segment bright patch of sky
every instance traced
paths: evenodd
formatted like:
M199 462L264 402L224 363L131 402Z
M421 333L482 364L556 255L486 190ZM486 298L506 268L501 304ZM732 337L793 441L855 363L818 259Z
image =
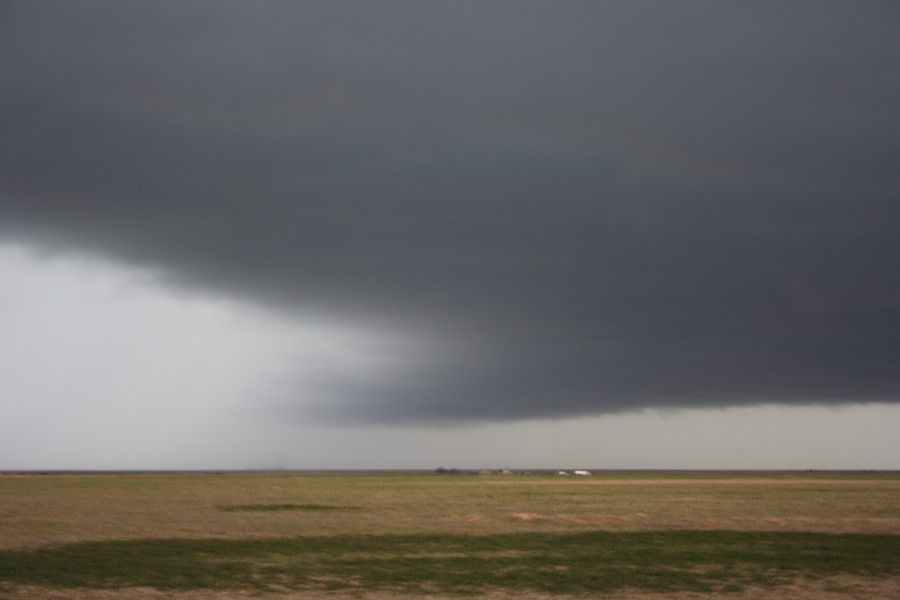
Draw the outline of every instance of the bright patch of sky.
M899 405L875 404L824 407L766 405L740 408L651 410L587 418L451 425L412 428L387 425L345 427L279 418L280 382L289 379L294 394L311 396L290 401L314 403L323 378L403 376L417 345L395 333L364 330L318 318L284 317L232 300L172 290L153 272L85 256L43 254L27 247L0 246L0 379L0 469L415 468L583 468L900 469Z

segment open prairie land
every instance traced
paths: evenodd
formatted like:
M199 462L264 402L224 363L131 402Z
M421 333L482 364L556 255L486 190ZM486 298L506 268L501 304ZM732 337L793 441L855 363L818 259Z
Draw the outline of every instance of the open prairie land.
M454 597L478 595L489 598L609 597L614 598L900 598L900 473L828 473L600 472L591 477L561 477L555 474L495 475L412 473L275 473L0 474L0 598L343 598Z

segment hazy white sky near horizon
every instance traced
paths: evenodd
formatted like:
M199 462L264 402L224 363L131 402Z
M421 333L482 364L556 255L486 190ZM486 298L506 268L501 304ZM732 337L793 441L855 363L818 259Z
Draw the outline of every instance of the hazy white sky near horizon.
M289 377L296 383L346 369L391 372L393 352L414 352L415 344L402 345L387 332L357 330L318 318L277 315L239 301L169 288L155 273L87 256L54 255L10 244L0 246L0 276L5 292L0 298L0 412L0 469L123 469L286 468L309 469L398 468L577 468L790 469L900 469L900 406L893 404L860 404L843 406L758 406L706 409L648 410L594 417L500 423L475 422L411 428L386 425L350 426L299 423L279 417L277 393L271 393L271 381Z

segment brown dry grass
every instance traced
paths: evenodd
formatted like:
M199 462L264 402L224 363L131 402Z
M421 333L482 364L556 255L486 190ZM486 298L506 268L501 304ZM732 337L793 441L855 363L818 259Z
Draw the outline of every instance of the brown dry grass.
M410 596L399 595L388 592L366 593L293 592L271 593L248 591L211 591L165 592L148 588L131 588L119 590L49 590L45 588L22 588L7 596L0 592L0 600L161 600L165 599L192 600L409 600ZM900 598L900 580L893 579L842 576L815 581L800 581L777 588L752 588L739 592L720 595L729 600L864 600ZM478 597L484 600L551 600L601 598L608 600L705 600L715 596L694 592L658 593L637 591L585 596L565 596L517 591L513 593L497 590ZM433 600L464 600L460 597L436 594L423 597Z
M35 477L0 476L0 548L21 548L88 540L183 537L187 538L400 533L497 533L523 531L551 531L669 529L785 530L835 532L900 533L900 476L856 478L800 475L772 477L632 478L610 475L574 479L540 475L501 477L372 474L275 474L161 475L51 475ZM222 511L219 506L244 504L313 504L348 508L329 511Z
M547 475L496 477L457 475L366 473L347 474L238 473L201 475L175 474L55 474L39 476L0 475L0 549L22 549L79 541L142 538L220 538L312 535L430 533L497 533L527 531L551 531L683 529L774 530L900 534L900 475L831 475L827 473L784 475L631 476L627 474L605 474L589 478L565 478ZM822 581L799 581L787 587L728 594L733 599L767 598L786 599L900 598L900 581L844 576ZM227 598L314 598L344 600L341 594L263 595L249 591L166 592L144 589L109 591L53 590L30 588L5 597L27 598L221 600ZM262 504L326 505L346 508L326 511L222 511L221 506ZM604 596L618 600L709 597L695 594L663 595L642 592ZM501 590L483 597L493 600L512 598ZM395 598L384 593L361 596L373 600ZM515 594L516 598L544 599L552 596Z

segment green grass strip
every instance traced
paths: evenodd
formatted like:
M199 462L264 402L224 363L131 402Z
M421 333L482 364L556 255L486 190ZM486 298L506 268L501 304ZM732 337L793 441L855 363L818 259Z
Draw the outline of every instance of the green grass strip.
M69 588L115 588L143 586L167 590L223 589L268 589L389 590L413 593L477 593L496 588L566 594L612 592L626 588L660 592L737 590L746 585L776 586L803 577L818 577L844 574L887 577L900 575L900 536L885 535L784 532L685 531L651 531L647 532L588 532L571 534L533 533L486 535L400 535L238 539L148 539L78 543L34 550L0 552L0 589L23 585Z

